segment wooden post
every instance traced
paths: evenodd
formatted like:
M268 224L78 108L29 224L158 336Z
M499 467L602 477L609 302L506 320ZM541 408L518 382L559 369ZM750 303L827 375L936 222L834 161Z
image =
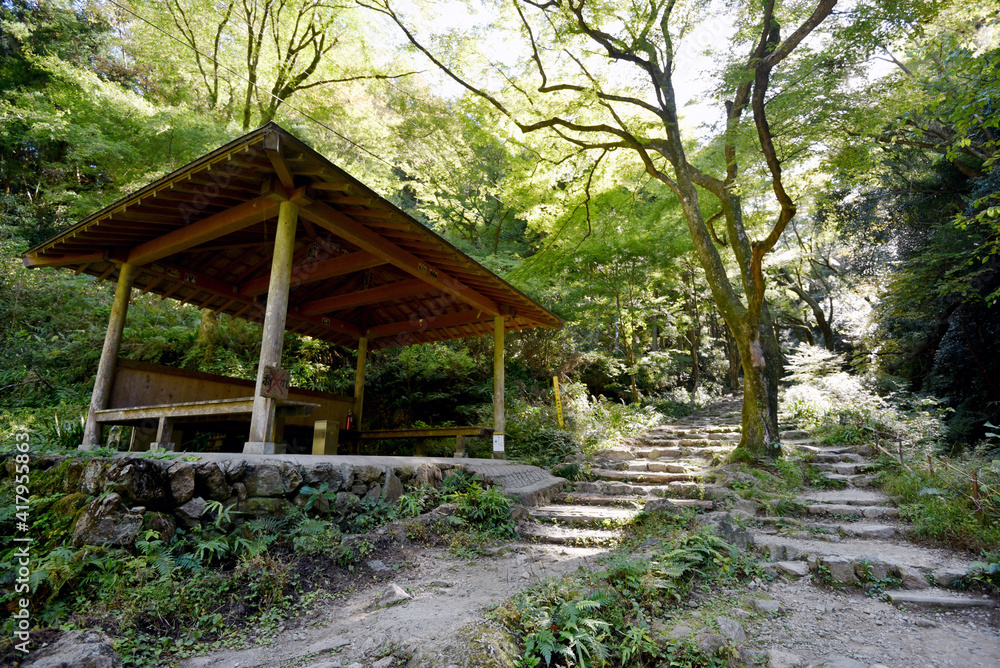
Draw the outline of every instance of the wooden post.
M244 446L243 453L264 454L279 454L284 452L284 443L275 443L274 431L276 403L274 399L261 396L265 366L280 367L281 355L287 314L292 263L295 241L298 206L290 201L280 203L278 222L275 239L267 299L249 439Z
M504 318L501 314L494 317L494 414L493 459L505 459L505 443L504 432L505 428L504 365Z
M553 382L554 394L557 412L557 418L559 429L564 429L564 417L560 394L558 376L554 375L552 378Z
M364 394L367 351L367 345L368 341L367 337L361 337L358 343L356 377L354 396L355 401L353 409L356 429L360 429L361 425Z
M314 424L314 429L312 455L336 455L339 443L339 426L336 422L325 420L317 420Z
M467 456L466 449L466 439L465 435L460 434L455 436L455 447L454 458L464 458Z
M133 282L137 273L137 265L126 263L121 265L107 331L100 358L82 443L79 450L88 450L101 444L101 427L96 421L95 411L105 409L110 398L116 363L127 313Z
M175 444L172 439L173 429L173 420L165 416L159 418L156 441L150 444L150 450L164 450L171 451L175 450Z

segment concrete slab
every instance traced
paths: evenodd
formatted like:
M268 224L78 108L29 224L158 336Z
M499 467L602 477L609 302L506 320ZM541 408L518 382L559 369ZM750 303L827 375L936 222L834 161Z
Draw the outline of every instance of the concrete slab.
M927 608L952 609L987 608L998 607L998 603L994 600L947 594L947 592L930 590L931 591L887 591L886 594L892 604L897 605L904 604L908 606Z

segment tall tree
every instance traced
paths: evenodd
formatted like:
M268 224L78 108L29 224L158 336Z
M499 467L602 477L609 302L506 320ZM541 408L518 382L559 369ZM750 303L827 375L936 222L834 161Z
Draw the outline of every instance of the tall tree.
M594 155L621 148L634 153L647 173L668 187L678 200L715 302L735 338L744 370L743 434L740 446L743 456L766 457L778 454L777 385L780 353L765 300L764 256L773 248L798 208L785 180L783 164L805 148L788 125L804 118L784 113L781 141L772 129L773 101L783 96L799 103L799 114L805 114L804 91L846 75L824 66L807 41L833 13L837 0L818 0L813 3L783 3L773 0L736 6L741 23L734 45L744 51L719 83L725 99L725 123L719 130L720 162L713 153L693 154L679 114L674 78L680 41L700 13L698 4L664 0L625 5L599 0L514 1L512 14L502 5L491 6L492 14L509 17L515 24L502 33L506 39L518 34L525 40L525 58L514 67L496 64L484 71L478 60L472 69L447 58L451 49L432 46L395 9L391 0L358 0L360 4L389 18L403 31L410 43L460 85L485 100L527 134L538 133L569 148ZM827 32L841 60L848 59L849 41L867 30L869 43L913 8L892 1L886 7L856 6L831 23ZM755 231L745 216L746 170L760 166L769 181L771 221ZM728 276L712 224L724 219L730 249L740 270L736 283ZM517 67L531 67L536 84L517 77ZM715 213L706 215L699 191L707 194ZM753 209L767 206L760 198Z

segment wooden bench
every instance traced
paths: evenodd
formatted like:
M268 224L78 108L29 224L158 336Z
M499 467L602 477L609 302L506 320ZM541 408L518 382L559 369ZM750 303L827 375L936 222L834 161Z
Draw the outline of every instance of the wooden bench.
M174 421L179 419L205 417L236 416L251 415L253 407L254 397L240 397L236 398L107 409L96 411L95 418L98 423L113 424L138 425L147 420L158 420L156 440L149 445L151 450L173 450L176 446L171 440ZM288 417L310 416L315 408L320 407L319 403L285 400L278 400L275 421L275 440L280 443L283 438L284 422Z
M455 437L455 458L467 457L464 440L468 437L489 437L493 435L494 429L480 426L468 426L466 427L436 427L397 429L361 430L341 431L341 440L347 441L368 440L381 440L407 438L423 439L428 438L440 438ZM417 450L417 455L422 455L422 443Z

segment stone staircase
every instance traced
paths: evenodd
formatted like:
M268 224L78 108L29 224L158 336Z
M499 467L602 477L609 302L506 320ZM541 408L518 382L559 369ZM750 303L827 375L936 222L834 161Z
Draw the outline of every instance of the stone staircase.
M637 515L651 500L666 499L675 505L700 507L707 512L698 518L701 524L716 524L729 539L752 547L766 559L777 576L793 580L811 575L834 586L900 588L885 592L892 601L920 607L993 606L993 600L958 594L953 590L968 572L970 560L949 551L907 543L899 512L886 495L870 487L875 478L865 452L846 447L824 447L809 441L807 432L787 431L782 433L784 448L817 468L833 489L809 488L780 512L781 504L765 504L741 499L730 489L706 484L705 477L711 467L720 465L739 441L740 400L717 403L702 414L654 428L644 435L595 456L592 463L593 480L576 483L574 491L555 494L549 503L529 509L530 522L522 524L522 537L530 542L569 546L613 545L619 537L619 527Z
M679 506L696 506L712 511L715 503L704 499L704 476L712 464L721 461L739 442L739 401L728 400L716 404L699 416L681 419L671 424L657 427L639 438L632 439L616 448L600 452L594 457L590 471L594 480L576 483L574 492L557 494L549 504L528 509L534 523L521 528L524 539L539 543L582 546L614 543L619 535L618 528L636 516L650 500L665 499Z
M836 586L899 587L885 592L891 602L923 607L992 607L996 603L986 598L960 595L953 591L968 572L971 561L953 552L909 543L904 539L905 524L901 522L899 510L886 495L869 487L875 477L869 473L873 464L862 454L845 447L822 447L802 440L805 434L801 432L785 432L782 437L787 451L794 451L823 472L824 477L843 488L805 491L792 506L802 511L791 517L773 515L766 506L742 502L743 511L730 511L726 519L746 524L750 543L771 563L778 574L793 580L811 574L820 580Z

